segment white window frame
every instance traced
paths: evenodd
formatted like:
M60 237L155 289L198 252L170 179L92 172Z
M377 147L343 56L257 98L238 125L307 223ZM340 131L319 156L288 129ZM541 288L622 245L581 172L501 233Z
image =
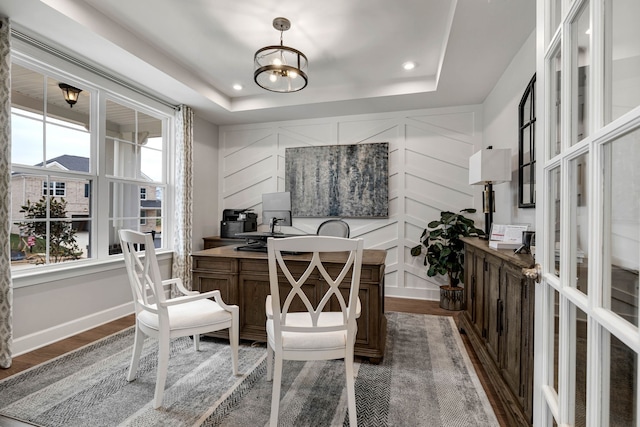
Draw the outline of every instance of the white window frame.
M104 158L99 156L98 141L104 141L104 126L99 126L99 122L105 118L104 105L107 97L142 112L162 119L163 126L165 161L164 169L163 208L165 215L162 221L163 247L157 250L159 260L171 258L173 252L174 216L174 185L173 168L175 116L176 107L148 96L141 90L119 84L117 79L111 79L95 72L15 37L12 41L12 62L54 78L78 84L91 93L92 107L98 113L92 114L90 128L99 130L91 135L91 171L102 170L98 166L104 167ZM97 214L91 222L92 239L94 243L94 257L89 259L48 265L12 272L13 287L18 288L90 274L108 271L121 264L122 255L108 255L109 237L108 220L100 220L98 212L106 207L102 212L108 212L108 191L106 177L95 175L92 192L91 210Z

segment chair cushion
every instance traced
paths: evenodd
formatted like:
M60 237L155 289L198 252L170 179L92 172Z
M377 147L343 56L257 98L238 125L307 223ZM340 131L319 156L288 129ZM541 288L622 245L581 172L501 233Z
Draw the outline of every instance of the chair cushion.
M203 299L168 307L169 322L171 330L176 330L203 327L228 322L232 319L231 313L226 311L215 302L208 299ZM159 327L158 315L146 311L142 311L137 316L138 320L148 327L157 330Z
M283 331L282 336L282 341L283 349L287 351L326 350L331 350L345 348L347 343L347 330L343 331L323 332L293 332ZM320 317L318 322L319 326L333 326L342 324L343 318L341 312L323 312ZM312 326L309 314L305 312L303 313L291 313L287 314L287 325L294 326ZM268 319L266 325L268 339L273 347L274 343L274 328L273 319Z

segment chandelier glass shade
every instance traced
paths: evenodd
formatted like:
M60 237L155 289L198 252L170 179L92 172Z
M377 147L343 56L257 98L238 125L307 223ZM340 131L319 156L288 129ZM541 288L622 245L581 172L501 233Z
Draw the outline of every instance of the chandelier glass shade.
M280 45L267 46L260 49L254 54L254 80L260 87L273 92L287 93L301 90L307 86L308 80L307 74L308 62L307 57L299 50L283 45L282 33L290 28L290 22L285 18L275 18L273 22L274 28L281 32L281 36Z

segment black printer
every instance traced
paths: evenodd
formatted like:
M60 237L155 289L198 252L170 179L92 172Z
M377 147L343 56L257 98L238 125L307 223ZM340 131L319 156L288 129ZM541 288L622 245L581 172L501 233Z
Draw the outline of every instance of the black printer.
M250 210L252 209L225 209L223 212L223 218L220 224L220 237L227 238L235 238L237 233L253 232L257 231L257 215Z

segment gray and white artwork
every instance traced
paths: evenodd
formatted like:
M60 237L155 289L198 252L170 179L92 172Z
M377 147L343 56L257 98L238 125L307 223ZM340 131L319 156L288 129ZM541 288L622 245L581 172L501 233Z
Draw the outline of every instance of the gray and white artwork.
M285 154L285 191L291 192L293 217L388 218L388 143L377 143L287 148Z

